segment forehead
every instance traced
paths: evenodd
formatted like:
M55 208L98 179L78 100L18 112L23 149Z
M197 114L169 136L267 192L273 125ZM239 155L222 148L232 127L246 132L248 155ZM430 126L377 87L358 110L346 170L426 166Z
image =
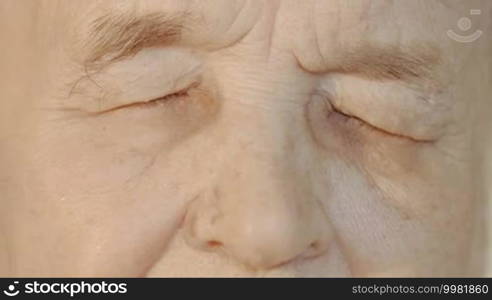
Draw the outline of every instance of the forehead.
M196 22L194 30L211 33L208 38L219 38L216 33L225 34L237 27L243 27L243 30L235 30L235 34L242 35L246 30L250 30L262 19L275 19L275 31L280 32L287 28L295 29L295 33L304 32L315 30L322 42L329 42L334 38L347 42L360 38L362 33L364 38L379 39L404 38L408 36L412 38L420 37L424 40L430 36L441 35L443 30L454 26L459 17L467 14L466 7L447 1L445 5L440 1L436 0L397 1L389 0L308 0L304 1L290 0L140 0L121 1L113 0L108 1L94 0L70 2L63 1L58 5L65 6L70 6L72 10L70 23L76 22L86 25L99 16L110 13L124 13L130 11L138 15L143 15L156 12L164 12L171 14L186 12ZM357 33L357 36L349 36L348 33ZM346 32L346 34L332 34L337 32Z
M491 30L489 19L491 12L492 2L487 0L472 0L468 1L450 0L445 1L435 0L396 1L388 0L239 0L122 0L53 1L47 0L19 2L14 0L1 2L1 12L9 11L4 22L19 24L16 35L26 36L25 28L32 30L30 48L40 45L36 56L46 54L46 60L55 55L53 44L62 44L67 53L78 52L83 54L81 42L91 38L90 30L96 19L109 14L124 14L130 12L136 16L143 16L157 12L172 15L186 12L188 23L181 40L186 45L214 48L229 47L246 36L256 32L256 39L273 39L275 47L295 55L302 64L313 70L317 68L330 70L330 64L344 64L343 57L346 53L361 53L365 49L373 49L382 46L411 49L432 48L439 50L442 57L450 58L448 65L457 69L470 57L475 61L489 59L490 55L483 51L470 55L475 50L491 44L490 36L485 34L479 41L472 44L462 44L452 40L445 33L452 29L456 30L459 18L469 16L473 22L470 31L482 30L486 33ZM470 17L470 9L482 9L482 15ZM260 27L267 30L259 32ZM55 60L59 61L59 52ZM35 26L27 24L34 22Z

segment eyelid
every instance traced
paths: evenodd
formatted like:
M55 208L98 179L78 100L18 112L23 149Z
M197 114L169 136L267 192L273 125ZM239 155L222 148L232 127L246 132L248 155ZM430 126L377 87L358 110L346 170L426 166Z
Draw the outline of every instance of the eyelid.
M145 104L149 104L157 102L162 102L171 101L174 99L182 97L188 96L188 92L191 87L190 85L189 87L179 90L179 91L168 94L149 100L141 102L137 102L136 104L138 103Z
M133 103L128 106L150 106L155 105L168 104L173 101L185 98L189 96L188 91L196 86L196 83L194 83L184 88L183 88L175 92L170 93L159 97L154 98L149 100L138 102Z
M158 105L165 105L172 101L190 96L188 94L189 89L194 85L182 89L177 92L172 93L159 97L144 101L133 102L114 107L93 113L97 115L109 113L117 111L124 109L147 108L151 108Z
M97 112L140 102L145 102L162 97L167 94L175 93L189 86L194 82L201 80L203 61L201 56L187 49L174 47L162 49L145 49L130 59L120 61L110 65L102 70L92 71L88 74L82 75L82 80L77 81L75 92L84 92L80 105L85 110L91 112Z
M350 76L341 76L337 75L325 78L320 88L328 97L333 106L338 110L349 116L356 116L363 121L374 127L395 135L409 137L417 141L436 141L445 135L448 125L452 120L453 96L448 89L429 86L410 86L389 82L383 83L373 82Z
M392 137L396 138L403 139L416 143L432 143L436 140L428 139L421 139L406 135L390 131L374 125L357 116L349 114L340 110L332 105L331 110L332 108L332 113L336 113L340 115L348 120L352 120L355 121L366 129L379 134L383 134L388 137Z

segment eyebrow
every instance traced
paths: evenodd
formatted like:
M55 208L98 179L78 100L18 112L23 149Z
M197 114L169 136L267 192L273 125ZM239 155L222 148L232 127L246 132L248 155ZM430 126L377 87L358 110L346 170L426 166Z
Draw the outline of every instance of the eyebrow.
M342 55L341 63L336 70L342 73L354 73L367 78L375 80L398 80L402 81L409 80L433 80L435 75L435 70L442 62L442 57L439 48L430 44L418 44L405 47L367 45L363 47L359 47Z
M132 12L118 13L113 12L97 18L90 24L88 36L87 40L84 44L87 53L84 62L86 66L98 66L116 62L135 55L142 50L146 48L165 46L174 43L178 41L184 29L185 20L187 16L187 13L171 14L157 12L139 16Z

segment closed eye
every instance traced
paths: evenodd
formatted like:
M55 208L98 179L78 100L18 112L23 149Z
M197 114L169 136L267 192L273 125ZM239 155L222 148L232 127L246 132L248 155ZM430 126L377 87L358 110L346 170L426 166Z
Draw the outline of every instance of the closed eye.
M135 103L134 105L160 105L168 103L168 102L177 100L182 99L189 96L188 91L189 91L189 87L187 87L187 88L174 93L165 95L157 98L152 99L147 101Z
M408 140L417 143L431 143L435 140L419 139L410 136L397 133L375 126L357 116L351 115L341 111L334 106L332 106L332 113L336 113L337 115L341 116L343 121L349 126L354 127L358 129L364 129L369 130L373 132L386 135L386 136Z
M169 94L159 97L148 100L130 103L111 108L101 111L97 112L96 115L108 113L125 109L148 109L155 108L159 106L165 106L171 104L172 102L179 101L186 99L189 95L188 91L193 87L191 86L174 93Z

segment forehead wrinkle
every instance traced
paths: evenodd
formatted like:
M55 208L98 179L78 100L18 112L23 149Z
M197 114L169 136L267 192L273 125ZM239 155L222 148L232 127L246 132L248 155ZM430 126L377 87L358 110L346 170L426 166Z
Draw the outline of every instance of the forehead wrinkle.
M87 53L85 60L85 65L96 65L112 63L135 55L143 49L153 47L162 47L174 43L178 41L184 28L185 20L189 17L187 13L174 13L154 12L139 16L132 12L111 12L96 19L90 24L88 38L84 46Z

